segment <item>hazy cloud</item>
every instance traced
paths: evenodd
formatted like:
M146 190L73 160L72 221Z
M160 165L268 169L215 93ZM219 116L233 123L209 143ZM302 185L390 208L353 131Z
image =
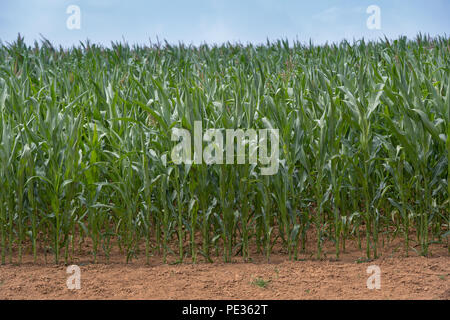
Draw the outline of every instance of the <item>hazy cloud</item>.
M413 36L419 31L432 34L443 34L450 31L450 20L447 15L450 10L450 1L436 0L427 2L416 0L405 1L381 0L377 1L382 11L382 30L376 31L366 29L366 7L374 2L370 0L350 0L346 1L326 0L316 1L286 0L198 0L194 1L176 0L169 1L153 0L136 0L129 3L117 0L1 0L0 11L0 40L13 41L20 32L30 44L41 34L57 44L69 46L87 39L107 45L112 41L120 41L124 38L131 43L148 43L148 39L165 39L173 43L181 42L198 44L203 42L220 43L229 41L254 42L265 42L267 38L274 40L282 38L297 39L307 42L310 38L316 43L339 41L344 38L351 40L355 38L377 39L384 35L391 37L397 37L402 34ZM66 25L67 15L66 8L72 4L81 6L81 30L67 30Z

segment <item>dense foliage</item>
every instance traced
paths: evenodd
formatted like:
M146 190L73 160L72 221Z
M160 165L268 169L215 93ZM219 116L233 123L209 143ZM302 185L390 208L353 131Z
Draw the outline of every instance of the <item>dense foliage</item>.
M368 258L377 257L381 234L404 238L406 255L413 245L419 245L419 253L427 255L429 243L449 241L449 177L450 39L419 36L414 41L403 38L391 41L343 43L319 46L279 41L258 46L234 44L192 47L183 45L155 44L146 47L115 43L105 48L87 42L68 49L54 47L47 41L28 47L20 36L14 44L0 44L0 246L2 262L21 261L25 249L36 255L41 250L51 250L56 261L69 260L82 241L90 238L94 261L101 251L108 257L112 247L118 245L127 260L144 253L148 259L157 252L179 256L180 261L188 256L197 262L199 253L207 260L218 253L228 262L235 253L249 258L251 246L269 257L274 244L281 244L290 258L296 258L308 241L314 241L319 258L325 241L333 241L338 258L348 239L355 239ZM202 121L203 128L278 128L280 133L280 162L278 174L263 177L258 165L196 164L175 166L170 158L171 149L179 142L171 140L171 128L191 128L195 120Z

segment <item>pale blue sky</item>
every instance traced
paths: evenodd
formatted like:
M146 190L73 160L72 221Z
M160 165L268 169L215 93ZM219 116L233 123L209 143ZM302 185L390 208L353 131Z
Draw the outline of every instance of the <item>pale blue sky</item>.
M311 38L314 43L336 42L344 39L378 39L382 37L395 38L401 35L413 37L419 32L435 35L450 35L450 0L444 0L288 0L171 0L164 1L134 0L0 0L0 40L7 43L15 40L19 31L28 43L40 38L40 33L56 45L71 46L87 39L107 46L113 41L120 41L124 39L129 43L149 44L149 39L155 42L157 36L171 43L183 42L189 44L235 42L248 43L259 43L282 38L297 39L307 43ZM69 16L66 12L68 5L78 5L81 10L81 30L68 30L65 22ZM378 5L381 9L381 30L369 30L366 26L366 21L369 16L366 12L368 5Z

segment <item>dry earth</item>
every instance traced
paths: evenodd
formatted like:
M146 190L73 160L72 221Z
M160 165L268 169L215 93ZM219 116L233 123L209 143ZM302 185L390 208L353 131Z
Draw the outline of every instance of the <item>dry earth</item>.
M24 261L21 265L11 264L0 266L0 299L431 299L450 300L450 259L446 245L435 245L431 247L432 256L425 258L414 253L405 258L397 243L384 247L380 258L369 262L360 262L364 252L355 249L350 250L337 261L332 258L333 248L329 248L327 258L320 261L314 259L311 254L300 255L301 261L289 261L288 257L280 252L276 252L272 255L269 263L260 255L253 255L252 262L244 262L237 256L233 263L224 263L219 260L211 264L200 261L197 265L191 264L188 257L185 263L174 265L163 264L160 257L153 257L149 266L145 264L142 257L128 264L123 263L123 256L116 252L108 264L103 263L93 264L89 255L82 255L76 258L74 263L81 267L81 290L68 290L66 283L68 276L65 265L52 265L50 261L46 264L41 260L37 263L32 263L29 256L25 257ZM367 285L367 267L376 264L381 269L381 289L368 290Z
M67 275L65 266L49 266L29 265L15 266L9 265L0 267L0 299L446 299L450 299L450 266L448 257L428 258L417 257L404 259L398 258L376 260L370 263L357 263L308 261L285 262L266 264L238 263L228 264L166 265L148 266L117 264L95 264L81 266L81 290L67 290L66 283ZM367 277L366 268L374 263L381 268L381 289L369 290L366 286ZM266 288L260 287L254 282L258 278L268 281Z

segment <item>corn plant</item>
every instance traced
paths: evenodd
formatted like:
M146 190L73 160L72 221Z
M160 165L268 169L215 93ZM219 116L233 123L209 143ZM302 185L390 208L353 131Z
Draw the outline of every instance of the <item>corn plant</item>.
M430 243L447 245L450 232L449 133L450 85L449 79L450 43L449 38L418 35L416 39L399 38L394 40L344 42L317 46L281 40L260 45L231 44L190 46L159 43L143 46L114 43L107 47L85 42L70 48L56 48L47 39L29 46L22 37L9 44L0 43L0 247L2 264L19 262L30 252L35 260L51 252L55 263L69 263L87 242L91 245L92 261L107 260L115 246L127 262L143 256L148 264L154 255L162 255L165 262L212 261L218 256L229 263L237 254L248 260L261 252L269 260L274 246L278 244L290 259L297 259L311 241L316 249L308 253L322 259L327 246L332 244L337 259L343 254L349 241L355 241L368 258L377 258L386 234L391 239L401 234L406 256L418 245L420 254L428 255ZM170 154L178 141L172 141L172 129L177 128L201 135L201 146L192 146L193 159L202 160L202 151L208 144L201 133L192 132L197 121L204 129L279 129L278 172L263 176L260 163L249 163L248 140L245 145L246 162L238 165L237 144L233 140L233 163L175 163Z

